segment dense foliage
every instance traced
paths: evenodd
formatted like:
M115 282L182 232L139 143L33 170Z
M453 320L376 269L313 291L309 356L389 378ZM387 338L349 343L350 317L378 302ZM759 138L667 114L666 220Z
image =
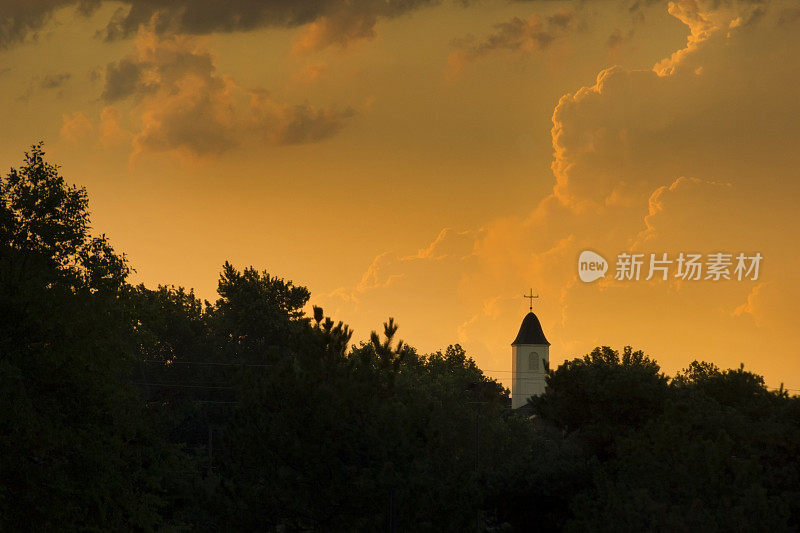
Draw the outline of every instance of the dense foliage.
M459 345L426 355L397 339L397 325L391 318L365 342L351 346L352 331L315 307L308 317L309 290L255 269L223 265L216 303L202 301L184 288L131 286L126 258L113 250L105 236L91 236L86 191L68 185L36 144L19 167L0 179L0 530L54 529L65 530L499 530L793 530L800 524L800 402L783 391L769 392L762 378L742 369L724 370L698 361L670 380L642 351L601 348L550 371L546 395L531 399L527 415L511 411L507 389L485 376Z

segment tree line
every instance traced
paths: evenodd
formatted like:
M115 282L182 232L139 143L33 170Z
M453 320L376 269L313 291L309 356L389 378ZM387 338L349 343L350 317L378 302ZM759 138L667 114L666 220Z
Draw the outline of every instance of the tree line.
M314 307L310 317L303 312L311 296L306 288L254 268L221 267L216 302L203 301L182 287L163 286L153 289L129 283L131 267L105 236L91 233L87 191L67 183L37 143L0 182L0 530L337 531L707 530L797 530L800 516L800 401L783 390L769 391L762 377L742 369L721 370L711 363L694 361L674 377L665 376L656 362L640 351L602 347L549 371L546 394L531 399L525 414L510 410L509 391L482 371L458 344L424 355L398 338L398 325L391 318L365 341L353 345L351 328Z

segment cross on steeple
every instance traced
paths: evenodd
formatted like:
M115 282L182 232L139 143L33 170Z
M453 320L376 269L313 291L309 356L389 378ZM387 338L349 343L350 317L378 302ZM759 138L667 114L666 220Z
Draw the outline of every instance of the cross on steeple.
M530 310L532 313L532 302L534 298L538 298L539 297L538 294L536 295L533 294L532 289L530 289L530 294L528 295L523 295L523 297L530 299Z

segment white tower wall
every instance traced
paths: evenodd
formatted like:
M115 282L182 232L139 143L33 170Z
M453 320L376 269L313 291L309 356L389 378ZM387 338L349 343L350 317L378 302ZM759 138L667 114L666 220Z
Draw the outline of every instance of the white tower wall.
M512 346L512 410L525 405L529 397L545 393L545 381L546 371L549 366L549 345L539 344L518 344Z

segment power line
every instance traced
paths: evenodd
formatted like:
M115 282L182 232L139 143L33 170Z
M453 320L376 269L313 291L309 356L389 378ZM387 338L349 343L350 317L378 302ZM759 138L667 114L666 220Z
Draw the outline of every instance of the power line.
M191 388L216 389L232 389L235 388L230 386L208 385L182 384L168 383L140 382L130 382L131 384L143 386L166 387Z
M191 361L163 361L143 360L142 363L157 364L168 366L175 364L203 365L208 366L228 366L261 367L273 367L276 365L266 364L253 364L245 363L223 362L213 362Z
M150 364L158 364L164 366L169 366L175 364L214 366L228 366L251 367L271 368L276 366L269 364L261 364L208 361L210 362L200 361L159 361L145 360L141 363ZM514 370L488 369L478 369L484 373L488 372L497 373L504 373L513 374ZM164 386L191 387L191 385L161 384L155 383L143 383L134 383L140 385ZM800 392L800 389L788 388L783 388L782 391L796 392ZM541 378L517 378L524 380L538 380ZM193 387L207 388L216 388L214 387L202 386L197 385ZM779 391L779 388L774 388L769 391ZM528 373L528 371L518 372L519 373ZM216 387L217 388L232 388L230 387Z

